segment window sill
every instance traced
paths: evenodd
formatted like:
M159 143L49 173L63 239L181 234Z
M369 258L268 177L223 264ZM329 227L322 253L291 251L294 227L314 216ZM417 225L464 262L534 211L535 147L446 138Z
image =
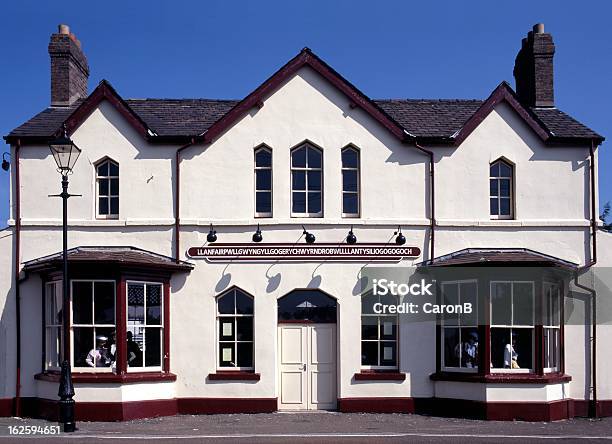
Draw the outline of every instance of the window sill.
M354 381L404 381L406 378L406 374L395 371L362 371L359 373L354 373Z
M75 383L123 383L146 382L175 381L177 377L174 373L154 372L138 372L136 373L126 373L122 375L111 373L72 373L72 381ZM60 382L60 372L48 371L50 372L44 372L34 375L34 379L43 381L56 382Z
M260 381L260 374L248 371L219 371L217 372L208 374L208 379L212 381L238 381L242 380L249 381Z
M430 375L430 379L436 381L452 381L465 382L488 383L526 384L551 384L567 382L571 381L571 376L559 373L552 373L543 375L519 373L515 374L503 373L499 373L484 375L460 372L440 372Z

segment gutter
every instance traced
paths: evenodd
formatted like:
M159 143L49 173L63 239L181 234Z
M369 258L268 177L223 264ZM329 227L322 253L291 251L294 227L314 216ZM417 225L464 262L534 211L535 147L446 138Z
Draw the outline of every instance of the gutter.
M15 177L14 181L15 187L15 254L14 271L15 293L16 325L16 369L15 392L14 414L17 418L21 416L21 331L20 286L20 281L19 277L20 271L20 234L21 226L20 203L20 185L19 154L21 146L21 141L17 138L14 153L15 155L13 160L15 168L14 173Z
M430 265L435 257L435 183L435 168L434 155L433 151L428 150L419 145L414 137L414 144L415 148L427 155L430 161L430 200L429 204L430 208L430 244L429 263ZM408 133L409 136L412 136Z
M185 149L195 144L196 142L196 137L191 137L190 142L178 148L176 152L175 163L175 224L174 228L175 236L175 262L180 264L180 153Z

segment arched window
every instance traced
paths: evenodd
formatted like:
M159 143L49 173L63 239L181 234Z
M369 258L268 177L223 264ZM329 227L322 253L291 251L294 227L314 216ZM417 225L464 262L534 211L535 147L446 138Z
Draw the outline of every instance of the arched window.
M359 152L356 148L349 146L342 150L342 216L345 217L359 217L360 211L360 159Z
M313 289L301 289L292 291L286 295L278 299L277 305L278 311L278 323L289 323L298 321L306 323L337 323L337 303L334 298L319 290Z
M291 152L292 198L292 208L291 212L292 216L305 217L323 217L322 200L322 182L323 178L322 161L322 151L310 144L306 143Z
M240 370L254 370L254 336L253 332L254 310L253 298L238 288L233 288L217 297L218 364L218 368L225 370L235 369Z
M511 219L513 216L514 201L513 196L513 168L511 164L501 159L490 164L490 215L492 219Z
M263 146L255 150L255 217L272 217L272 151L268 148Z
M96 165L96 192L97 198L96 207L97 205L96 213L98 218L110 218L108 219L118 218L119 214L119 164L109 159L105 159Z

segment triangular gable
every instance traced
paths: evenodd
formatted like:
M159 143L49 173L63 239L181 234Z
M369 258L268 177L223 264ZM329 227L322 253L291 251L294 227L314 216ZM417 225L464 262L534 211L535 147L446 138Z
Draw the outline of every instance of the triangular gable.
M71 134L76 128L82 124L103 100L107 100L134 128L140 134L145 138L156 135L146 124L129 106L118 94L108 81L102 80L95 89L72 113L65 121L68 133Z
M456 145L460 145L482 122L496 106L502 102L506 102L522 119L544 142L548 140L550 135L546 128L532 112L520 103L516 94L507 82L503 81L483 103L477 111L472 115L458 132L453 137Z
M263 99L277 89L283 81L287 80L303 67L307 66L313 69L348 97L352 104L361 108L403 142L407 137L405 129L394 120L364 94L316 55L308 48L304 48L299 54L282 67L256 89L236 105L208 129L204 135L204 142L210 142L223 132L249 111L253 106L261 106Z

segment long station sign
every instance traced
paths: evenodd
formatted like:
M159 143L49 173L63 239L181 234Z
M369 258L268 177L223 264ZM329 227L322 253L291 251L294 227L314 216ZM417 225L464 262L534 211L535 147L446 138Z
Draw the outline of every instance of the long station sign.
M322 243L309 245L281 244L235 244L225 243L188 248L187 256L194 259L204 259L210 262L242 261L246 262L259 261L339 261L395 262L405 259L416 258L420 256L421 250L417 247L378 243L351 245L344 244Z

